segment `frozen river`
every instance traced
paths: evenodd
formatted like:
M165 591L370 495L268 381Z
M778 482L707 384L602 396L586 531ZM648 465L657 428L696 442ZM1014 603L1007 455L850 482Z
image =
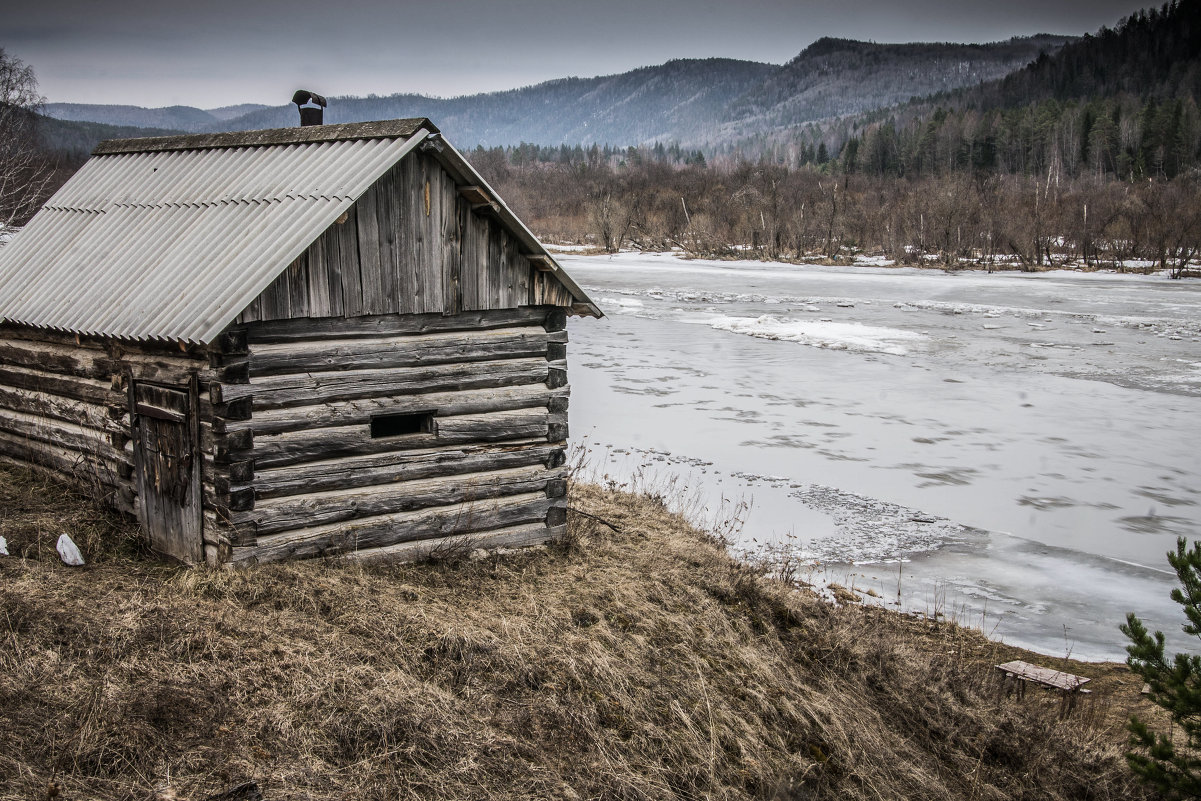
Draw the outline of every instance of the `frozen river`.
M622 254L616 257L558 257L609 317L571 322L572 440L590 447L589 470L627 478L642 467L660 481L675 474L694 488L715 515L722 499L751 502L738 546L789 543L814 567L814 580L846 584L907 609L953 615L1013 644L1086 659L1123 659L1124 639L1116 627L1131 609L1181 644L1178 607L1167 598L1175 582L1163 557L1178 537L1201 538L1201 284L1148 277L1057 272L1032 275L801 266L753 262L686 261L667 255Z

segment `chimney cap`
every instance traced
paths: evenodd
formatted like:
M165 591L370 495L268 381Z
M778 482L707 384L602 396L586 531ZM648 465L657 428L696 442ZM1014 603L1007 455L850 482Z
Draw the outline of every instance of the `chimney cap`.
M327 106L327 102L325 97L307 90L296 90L291 101L299 107L308 104L314 104L323 108Z

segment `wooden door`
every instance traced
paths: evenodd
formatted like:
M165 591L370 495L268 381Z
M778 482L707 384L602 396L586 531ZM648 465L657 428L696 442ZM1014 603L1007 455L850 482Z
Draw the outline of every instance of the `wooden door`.
M190 564L197 564L203 560L199 439L195 379L188 387L169 387L139 382L132 382L131 391L137 484L140 501L141 521L154 551Z

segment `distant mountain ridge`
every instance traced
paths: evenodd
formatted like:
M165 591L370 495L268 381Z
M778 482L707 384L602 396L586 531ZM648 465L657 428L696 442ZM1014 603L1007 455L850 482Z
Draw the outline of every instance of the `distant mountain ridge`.
M562 78L514 90L442 99L414 94L331 98L324 118L327 123L424 116L433 119L462 148L518 145L521 141L546 145L606 144L623 146L675 141L687 147L715 147L806 122L854 114L923 96L999 78L1072 41L1074 37L1043 35L981 45L940 43L882 44L841 39L819 39L784 66L720 58L674 60L613 75L590 78ZM289 104L272 107L251 104L208 110L177 106L155 109L126 106L48 103L44 112L53 119L198 132L296 126L296 109Z
M194 132L215 130L226 122L267 107L260 104L243 104L208 110L179 105L159 108L147 108L129 105L108 105L65 103L46 103L43 109L45 116L64 121L91 122L117 126L127 126Z
M845 39L825 38L819 39L753 89L747 92L726 110L727 133L733 135L780 128L887 107L918 97L974 85L1012 74L1045 54L1054 53L1076 37L1040 35L987 44L919 43L884 45Z

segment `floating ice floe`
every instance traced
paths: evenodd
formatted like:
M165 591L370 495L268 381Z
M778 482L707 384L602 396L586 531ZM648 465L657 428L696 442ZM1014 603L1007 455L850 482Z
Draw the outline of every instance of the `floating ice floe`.
M795 342L821 348L901 355L908 354L905 344L925 340L924 336L904 330L871 326L855 323L837 323L824 319L818 322L784 319L771 315L765 315L757 318L719 317L710 322L711 328L765 339Z
M57 542L56 549L64 563L71 566L81 566L86 563L78 548L68 535L64 533L59 538Z

